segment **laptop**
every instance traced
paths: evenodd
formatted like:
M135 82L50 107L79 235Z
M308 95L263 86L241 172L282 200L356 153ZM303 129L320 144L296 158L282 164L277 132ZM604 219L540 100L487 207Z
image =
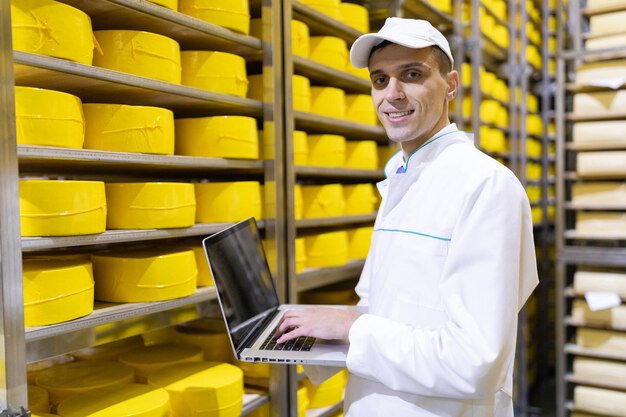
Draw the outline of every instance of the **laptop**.
M280 304L279 300L268 265L255 219L248 218L208 237L203 240L203 245L214 280L219 303L235 356L239 360L249 362L265 362L269 363L341 366L345 367L348 345L348 341L329 341L303 337L281 345L276 344L273 335L283 313L287 310L307 308L307 305ZM342 309L357 308L353 306L327 306Z

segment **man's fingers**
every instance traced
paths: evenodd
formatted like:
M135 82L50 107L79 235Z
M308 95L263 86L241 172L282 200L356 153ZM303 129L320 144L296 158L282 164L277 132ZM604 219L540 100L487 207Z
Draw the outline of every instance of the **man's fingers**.
M277 339L277 343L281 344L289 341L303 335L302 329L298 328L293 328L291 329L290 329L284 333Z

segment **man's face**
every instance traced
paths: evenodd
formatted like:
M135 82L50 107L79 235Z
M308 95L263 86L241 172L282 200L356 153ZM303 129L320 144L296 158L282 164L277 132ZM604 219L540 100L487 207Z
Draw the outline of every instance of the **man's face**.
M369 60L369 68L372 85L372 97L378 116L390 139L401 143L405 153L413 151L449 123L448 116L449 91L455 94L456 86L449 76L445 79L440 73L438 63L431 48L414 49L392 44L374 52Z

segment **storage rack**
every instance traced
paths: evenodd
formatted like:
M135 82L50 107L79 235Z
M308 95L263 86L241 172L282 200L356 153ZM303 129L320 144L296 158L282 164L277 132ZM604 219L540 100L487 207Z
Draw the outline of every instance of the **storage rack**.
M250 1L256 15L272 21L272 39L261 40L206 23L141 0L61 1L87 11L94 21L94 29L103 29L120 24L169 36L192 48L223 50L245 56L251 65L261 63L272 71L274 101L268 103L217 94L80 65L57 59L10 51L10 0L0 0L0 70L0 104L3 109L13 109L13 64L20 70L14 82L55 89L60 79L77 95L103 101L115 90L115 100L131 104L158 105L186 115L240 114L253 116L275 124L275 161L252 161L172 156L134 155L97 151L15 146L14 120L11 112L0 117L2 173L0 183L4 198L0 202L0 262L2 281L1 332L7 341L4 346L6 398L0 397L0 410L7 410L11 416L25 415L26 394L25 369L28 362L99 343L98 325L115 323L116 328L130 336L132 321L141 320L148 330L177 323L180 310L186 312L185 318L215 315L214 290L203 288L193 296L173 301L104 306L89 317L75 322L24 330L21 299L21 253L107 245L207 235L222 228L225 224L203 224L184 229L143 231L110 231L94 236L20 239L16 220L19 216L17 185L18 172L37 173L55 172L85 178L115 177L120 175L158 178L237 177L258 178L284 185L276 188L276 218L260 223L266 233L274 235L279 259L276 276L279 293L284 301L296 301L300 292L359 277L363 261L353 261L343 267L311 269L295 274L295 238L297 234L373 223L376 214L332 218L295 220L293 191L296 181L357 183L379 181L383 176L382 171L296 166L293 160L293 131L297 129L315 133L335 133L357 139L387 142L383 129L292 110L292 73L304 75L317 83L369 94L369 81L290 54L291 18L302 20L315 33L338 36L352 43L358 32L297 1ZM366 0L374 28L386 16L417 16L430 20L448 34L457 64L469 60L472 67L472 85L469 91L460 88L458 104L467 93L474 99L470 118L458 105L452 115L459 128L473 126L476 142L480 147L480 128L479 105L483 95L480 89L479 68L483 62L494 67L507 63L506 69L497 68L503 75L510 74L509 127L506 131L511 140L511 154L491 154L506 160L517 173L523 169L520 127L516 122L519 110L515 96L515 86L520 83L519 62L513 35L508 49L500 48L482 34L476 22L463 21L461 0L454 0L454 16L442 12L424 0L386 1ZM296 367L272 367L269 396L246 396L244 414L270 400L273 415L296 415ZM327 409L310 411L310 415L331 416L342 407L340 403ZM515 398L517 410L526 410L526 393ZM507 24L510 34L517 34L515 16L511 12ZM479 16L480 1L471 0L471 16ZM518 10L514 0L508 0L509 11ZM518 385L526 380L518 374L515 381ZM468 52L479 47L482 54Z
M0 242L2 266L2 327L5 377L0 404L4 416L27 416L26 363L47 358L109 341L111 333L128 337L199 317L216 315L215 290L211 287L199 289L194 295L170 301L120 304L96 303L93 315L65 323L24 329L21 278L21 252L40 252L74 247L87 248L156 240L206 236L223 228L227 224L197 224L189 228L159 230L110 230L98 235L28 238L19 238L18 175L35 175L50 174L73 178L165 178L186 181L196 178L251 178L282 183L282 165L259 161L134 154L76 149L15 145L15 130L13 84L65 91L78 96L84 101L107 102L165 107L174 111L177 116L204 116L221 114L246 115L281 123L280 99L273 105L173 84L52 58L11 50L10 0L1 0L0 4L1 96L3 114L0 118L2 155L0 219ZM158 33L175 39L183 48L220 50L239 54L250 60L263 59L266 66L275 69L271 76L280 81L281 24L273 24L272 38L261 40L222 28L145 1L135 0L106 0L95 2L65 0L66 4L81 9L91 17L94 29L130 28ZM243 416L270 400L274 415L286 415L286 379L277 367L272 372L269 393L251 392L244 396ZM266 235L275 236L276 252L284 250L284 232L282 187L276 187L277 217L260 223ZM258 6L258 13L275 22L281 15L280 3L268 1ZM284 290L284 268L278 265L276 278L279 291ZM278 130L275 160L282 161L283 151ZM271 92L280 98L279 90Z
M617 86L613 89L599 86L579 85L573 82L577 67L583 63L607 61L626 57L626 48L622 46L610 49L589 50L584 47L588 17L599 14L626 10L626 5L593 9L588 8L580 1L564 2L560 0L557 5L558 39L557 66L556 119L557 157L557 206L556 237L557 259L556 280L557 300L556 356L557 378L557 417L565 417L576 410L573 398L574 387L581 385L611 389L624 392L626 388L624 384L613 384L575 376L572 371L572 361L575 356L612 360L622 363L626 360L624 353L604 352L583 347L573 341L576 332L584 328L599 328L622 332L626 329L608 324L600 325L574 320L570 315L572 302L581 296L571 288L573 274L579 268L599 268L621 272L626 271L626 236L591 235L575 231L576 221L575 214L581 211L607 210L626 211L626 207L606 204L575 204L572 200L572 185L597 178L578 175L576 171L576 157L580 151L624 150L624 146L604 144L579 146L572 141L572 127L575 122L592 121L624 120L624 115L588 116L572 113L573 95L580 92L623 91L626 85ZM626 178L622 175L612 175L601 178L623 183ZM622 306L626 301L622 298Z

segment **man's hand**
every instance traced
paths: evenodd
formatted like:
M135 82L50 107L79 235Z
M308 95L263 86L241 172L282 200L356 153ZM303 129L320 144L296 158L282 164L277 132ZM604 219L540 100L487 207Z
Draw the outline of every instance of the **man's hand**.
M278 338L277 343L281 344L301 336L310 336L322 339L330 340L347 339L351 327L354 321L362 314L353 310L346 310L324 307L312 307L301 310L289 310L283 315L276 334Z

